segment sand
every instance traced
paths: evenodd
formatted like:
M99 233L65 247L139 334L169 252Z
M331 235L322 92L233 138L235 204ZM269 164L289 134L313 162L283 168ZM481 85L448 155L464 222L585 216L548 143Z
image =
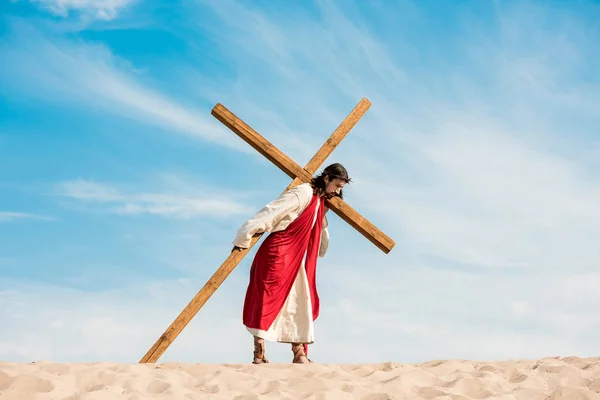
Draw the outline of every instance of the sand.
M283 364L246 365L236 364L214 365L175 363L144 364L35 362L30 364L5 362L0 363L0 400L19 399L219 399L363 399L367 400L402 399L506 399L549 400L566 399L573 400L600 399L600 358L585 358L569 357L497 362L488 362L460 360L435 361L419 364L386 363L350 365L320 364L303 365Z

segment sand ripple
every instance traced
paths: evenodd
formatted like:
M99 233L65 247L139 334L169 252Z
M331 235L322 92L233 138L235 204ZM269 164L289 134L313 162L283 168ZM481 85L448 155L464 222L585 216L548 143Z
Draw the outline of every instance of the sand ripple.
M532 360L497 362L481 362L457 360L441 360L418 364L383 363L379 364L347 365L314 364L310 365L275 364L261 365L209 365L174 363L152 364L124 364L102 363L65 364L45 362L27 364L0 363L0 400L19 399L103 400L114 399L233 399L242 400L265 399L350 399L373 400L405 399L468 400L474 399L573 400L600 400L600 358L567 357Z

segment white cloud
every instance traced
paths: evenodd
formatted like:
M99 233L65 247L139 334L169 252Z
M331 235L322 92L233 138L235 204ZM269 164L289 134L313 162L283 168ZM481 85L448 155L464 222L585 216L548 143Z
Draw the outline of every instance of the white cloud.
M16 220L27 219L41 220L50 221L55 221L56 218L48 216L20 212L8 211L0 211L0 222L12 221Z
M383 360L418 362L433 359L461 358L482 359L536 358L552 355L587 355L599 352L594 334L600 326L600 319L595 312L599 299L593 288L600 277L597 273L580 274L567 272L540 274L493 273L487 274L454 271L450 269L431 269L422 264L398 265L394 263L381 267L370 267L365 256L360 268L351 268L357 264L335 262L322 267L320 272L322 311L317 327L319 351L344 362L359 358L361 362L375 362ZM357 346L362 349L359 355L347 350Z
M335 217L330 217L332 245L326 259L321 260L319 280L324 309L317 323L317 344L311 348L315 359L331 362L364 362L450 358L509 358L595 354L600 350L594 334L600 327L597 265L600 261L599 175L590 165L596 163L598 115L591 113L600 101L592 70L585 82L576 73L596 64L595 53L584 51L598 36L582 37L558 14L533 8L497 11L503 21L541 21L537 24L501 24L497 32L479 26L477 18L455 23L472 31L461 39L447 38L442 44L424 39L416 45L404 37L402 29L414 29L413 13L397 13L392 25L383 15L378 26L398 35L385 41L365 28L368 21L346 17L332 2L319 3L326 23L293 13L278 15L248 9L242 2L206 2L222 20L205 21L219 39L225 54L241 67L235 82L215 82L210 91L222 90L225 104L267 137L298 161L311 155L363 95L374 102L369 112L331 157L346 164L355 180L346 192L348 202L398 242L396 248L386 257ZM23 318L1 337L8 348L21 349L20 359L47 357L137 360L196 292L181 283L169 283L163 298L141 302L149 288L99 294L76 293L81 305L106 304L107 310L94 309L92 321L69 303L76 295L61 288L47 289L45 298L57 299L47 307L63 310L59 320L73 320L85 334L74 347L70 331L60 331L42 348L27 347L40 342ZM29 55L13 51L36 82L94 105L118 104L141 119L176 127L184 133L203 131L205 140L218 139L210 130L194 130L206 123L187 109L140 85L134 74L124 75L98 51L63 43L57 46L36 39ZM239 313L247 276L233 274L210 302L211 317L192 327L166 359L192 360L206 348L215 362L247 362L251 354L251 339L242 328ZM189 201L198 195L188 191L125 190L115 186L79 180L60 187L71 199L113 210L188 215L204 208ZM6 304L26 304L33 311L42 300L35 297L27 303L33 289L24 288ZM112 328L106 342L95 336L97 320ZM49 60L49 72L32 64L37 49L43 60ZM289 359L287 346L268 346L269 351L281 352L281 360ZM174 305L159 306L170 294L183 292ZM160 320L144 321L143 310L157 310ZM45 326L53 326L40 310ZM149 332L144 338L128 332ZM135 348L134 339L148 344ZM101 342L96 348L86 340ZM133 342L119 342L124 335Z
M94 182L82 180L78 180L74 181L70 181L61 183L58 185L58 189L61 194L72 198L84 201L92 201L105 202L120 201L122 197L116 189L109 186Z
M240 74L231 93L232 108L250 113L254 107L235 97L241 93L257 93L253 100L270 113L252 114L265 127L276 125L279 131L294 132L305 147L281 140L296 160L310 156L363 95L371 99L373 107L328 160L344 162L355 180L346 191L348 202L398 242L396 248L385 258L333 216L332 239L336 244L330 254L340 266L334 275L320 277L321 284L339 280L342 287L360 299L331 306L329 319L348 318L348 324L337 330L328 325L326 335L340 341L340 356L350 348L378 352L373 361L381 358L400 341L411 356L494 357L564 353L593 354L599 350L589 335L600 323L588 305L599 303L598 293L586 291L587 303L565 293L564 282L577 282L570 291L584 291L582 283L600 264L600 211L600 178L597 167L597 140L599 85L593 67L600 59L591 49L599 33L577 17L529 6L497 9L498 24L485 25L474 16L454 21L459 32L470 31L467 35L448 36L441 44L425 38L415 44L404 38L402 29L423 29L412 13L395 12L393 24L387 25L389 15L377 15L377 28L356 13L350 19L332 2L320 2L318 17L276 9L251 9L238 2L207 2L223 24L199 21L224 43L225 56L246 69L259 68L269 79ZM354 329L366 329L372 334L343 340ZM373 280L373 287L358 294L366 279ZM443 271L472 271L476 278ZM369 252L360 265L355 264L363 248ZM379 285L389 286L389 296L381 297ZM361 277L354 282L346 278L356 270ZM485 350L486 342L507 346ZM453 344L448 347L442 340L450 336ZM493 323L477 326L492 317ZM536 323L550 330L534 329ZM467 317L475 309L477 318ZM398 270L392 277L387 270Z
M304 148L288 149L298 159L311 155L328 135L324 127L334 127L363 95L373 102L371 109L335 152L334 158L345 163L356 181L348 191L348 201L394 238L402 237L401 249L417 256L425 254L480 268L591 269L600 261L596 244L600 238L600 214L596 206L600 200L600 178L589 161L596 146L590 146L599 117L589 115L590 105L600 103L600 97L589 90L598 84L581 85L576 75L594 55L584 52L590 42L572 16L546 13L535 7L498 8L499 29L495 31L466 16L456 24L475 30L469 36L448 38L459 69L441 63L415 64L410 56L417 55L426 60L436 56L393 34L378 37L372 32L388 28L384 23L375 27L362 18L352 19L332 2L319 2L319 21L303 12L280 14L277 9L250 9L237 2L210 2L206 5L218 15L225 27L209 24L215 35L227 39L227 56L244 65L265 65L271 73L267 84L279 93L274 99L266 89L260 100L261 108L270 110L267 127L274 116L285 116L287 131L302 126ZM240 76L235 88L241 92L257 92L258 80ZM537 12L546 23L522 25L517 22ZM573 136L567 143L562 132L565 119ZM243 101L237 101L236 108L246 109ZM320 100L330 105L320 108ZM387 22L385 15L375 16Z
M131 283L120 289L98 292L86 292L59 286L29 283L25 285L15 281L0 281L1 285L11 289L0 289L0 315L6 328L0 334L0 357L23 362L46 360L61 362L108 361L131 363L138 362L200 288L203 282L181 279L173 281ZM159 361L215 362L219 359L246 360L249 349L251 355L251 341L245 340L243 329L234 330L239 320L221 316L220 312L225 308L230 312L239 307L226 297L215 294ZM224 331L232 332L228 339L218 332Z
M126 8L138 0L29 0L33 3L36 4L57 16L66 17L73 11L95 18L103 20L110 20L115 18L120 10Z
M316 323L316 343L310 346L311 357L320 363L420 362L435 359L460 358L487 360L594 354L600 350L594 333L600 328L600 319L596 312L598 303L585 303L589 296L597 298L590 280L598 282L598 274L550 275L538 278L535 288L521 277L496 274L492 284L488 276L419 268L385 272L375 277L344 265L330 264L320 271L322 312ZM202 286L212 271L207 271L194 279L151 281L124 280L118 289L89 292L51 285L1 281L0 298L0 317L10 329L0 331L0 357L7 360L25 362L48 360L59 362L84 362L88 361L137 362L160 336ZM251 361L252 339L241 323L241 309L247 281L247 271L238 267L199 312L158 362L247 363ZM268 342L267 351L272 362L288 362L292 359L289 345ZM515 310L514 301L521 303L520 310Z
M241 203L231 200L229 194L214 190L206 191L206 188L196 188L192 186L175 188L171 187L155 192L138 192L120 189L110 185L79 179L71 181L62 182L56 185L56 193L61 196L75 200L82 204L97 207L101 210L108 212L127 215L148 214L171 218L185 219L196 218L202 216L229 216L235 214L250 213L251 209Z
M14 22L12 31L0 45L0 70L2 74L1 80L6 87L13 89L12 94L24 95L50 102L68 102L74 107L90 112L102 111L141 123L157 126L169 132L175 132L245 152L251 152L248 146L232 134L228 133L221 123L210 115L210 111L184 104L152 88L150 84L144 84L145 74L112 54L106 47L63 39L46 37L39 31L25 23Z
M600 187L596 182L583 178L582 166L563 157L542 152L491 124L473 134L469 123L441 127L435 131L435 140L429 140L416 148L430 168L429 184L398 184L388 188L376 183L366 183L364 189L387 194L378 204L379 210L387 212L412 241L441 256L474 265L503 267L590 269L597 265L599 254L594 243L600 238L600 213L595 205L600 201ZM393 178L385 172L388 180Z

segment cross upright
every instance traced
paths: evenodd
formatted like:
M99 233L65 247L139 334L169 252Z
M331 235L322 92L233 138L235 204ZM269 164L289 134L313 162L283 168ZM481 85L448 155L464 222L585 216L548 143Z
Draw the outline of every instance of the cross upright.
M293 180L284 192L302 183L310 182L314 174L322 164L356 124L369 108L371 104L369 100L363 98L303 168L296 163L230 111L218 102L210 113L229 128L241 138L283 171ZM219 268L144 356L139 363L155 363L180 333L261 237L263 233L257 233L253 237L249 247L236 252L232 252ZM394 241L351 207L343 200L338 197L334 197L326 200L328 207L340 217L385 253L389 253L395 245Z

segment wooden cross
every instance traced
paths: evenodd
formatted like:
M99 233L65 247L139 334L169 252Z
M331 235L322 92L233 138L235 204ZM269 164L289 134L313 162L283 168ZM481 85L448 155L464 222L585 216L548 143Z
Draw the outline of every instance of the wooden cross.
M212 109L211 114L228 127L242 139L277 166L293 180L284 192L302 183L309 183L316 171L355 125L372 104L367 99L363 98L306 165L302 168L245 123L219 103ZM139 362L141 363L155 363L180 333L260 238L263 233L259 233L254 235L248 248L232 252L225 261L150 349ZM348 223L385 253L389 253L395 245L394 241L363 217L340 198L336 197L327 200L327 204L330 209Z

